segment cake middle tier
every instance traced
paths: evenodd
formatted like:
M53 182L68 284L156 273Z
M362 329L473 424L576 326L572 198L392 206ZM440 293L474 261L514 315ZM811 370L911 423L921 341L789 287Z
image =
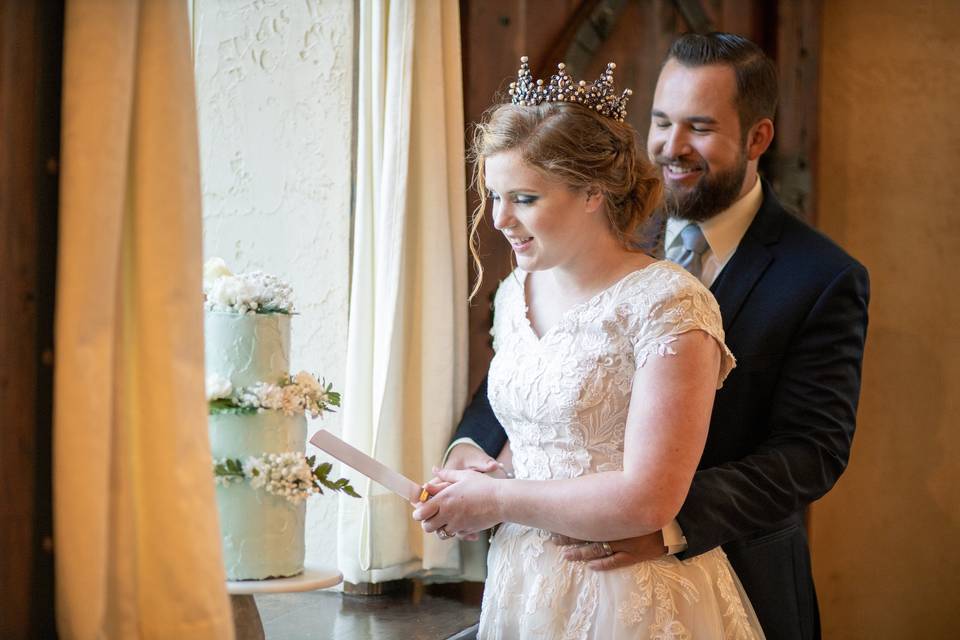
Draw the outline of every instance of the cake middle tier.
M230 380L234 387L248 387L260 382L275 384L289 373L290 328L290 315L277 313L261 314L243 314L207 311L205 315L205 354L206 376L216 375Z
M228 580L262 579L295 575L303 571L305 502L294 503L281 496L270 494L265 487L254 488L248 479L228 486L218 486L216 492L223 556ZM249 414L220 413L207 416L212 454L215 460L227 458L245 461L250 457L293 452L302 454L305 449L307 430L306 418L301 412L291 417L273 409Z
M288 416L278 411L266 410L251 414L234 414L226 413L210 415L208 419L211 450L212 455L215 459L226 458L239 458L244 459L250 456L259 456L266 453L304 452L307 433L306 417L302 414Z

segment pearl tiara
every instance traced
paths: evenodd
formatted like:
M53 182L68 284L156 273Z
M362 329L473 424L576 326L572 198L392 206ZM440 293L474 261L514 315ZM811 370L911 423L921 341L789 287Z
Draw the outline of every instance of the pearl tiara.
M618 95L613 85L613 72L616 66L613 62L608 63L605 70L590 86L584 81L575 82L566 71L564 63L559 63L557 73L551 76L548 84L541 79L534 81L528 63L528 57L524 56L520 59L521 65L517 73L518 78L516 82L511 82L509 91L514 105L533 106L548 102L574 102L620 122L624 121L626 114L626 103L633 92L628 88Z

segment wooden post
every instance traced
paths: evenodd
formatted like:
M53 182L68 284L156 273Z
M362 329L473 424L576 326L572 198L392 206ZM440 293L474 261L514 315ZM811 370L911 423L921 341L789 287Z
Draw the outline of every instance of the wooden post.
M0 404L4 411L0 427L0 546L0 583L3 587L3 612L0 616L0 637L50 637L54 636L51 475L52 369L53 364L52 337L54 285L56 258L57 180L63 17L63 2L0 0L0 141L0 278L0 291L4 292L0 317Z
M813 225L816 221L816 166L818 139L820 20L822 9L820 0L798 0L778 2L776 59L780 84L780 97L776 125L775 145L771 167L774 186L781 200Z

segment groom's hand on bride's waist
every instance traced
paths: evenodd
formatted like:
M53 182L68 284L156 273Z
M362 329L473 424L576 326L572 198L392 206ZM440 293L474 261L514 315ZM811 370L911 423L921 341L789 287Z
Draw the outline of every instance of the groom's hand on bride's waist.
M658 531L647 535L628 539L605 542L594 542L578 540L558 534L551 535L551 542L561 547L565 560L586 562L588 568L599 571L616 569L633 565L640 562L661 558L667 555L668 549L664 546L662 532Z

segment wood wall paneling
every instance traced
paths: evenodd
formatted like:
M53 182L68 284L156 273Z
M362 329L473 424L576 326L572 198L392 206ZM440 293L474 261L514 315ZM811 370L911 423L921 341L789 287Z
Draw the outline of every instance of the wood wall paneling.
M0 286L4 299L0 309L0 407L4 408L0 429L0 586L3 598L0 637L54 637L51 537L50 458L51 425L53 285L55 265L57 154L59 139L60 66L63 10L62 2L27 2L0 0L0 149Z
M820 69L820 18L822 11L820 0L799 0L778 3L776 50L780 87L780 104L777 115L774 153L770 155L774 165L768 165L768 171L773 177L774 186L782 201L811 223L816 221L815 205L816 197L816 162L819 141L818 124Z
M617 85L634 89L626 118L645 140L653 94L661 63L675 37L690 28L676 0L560 0L461 0L465 118L468 125L479 120L498 92L503 92L516 70L520 55L529 55L534 76L540 77L553 72L562 52L570 46L570 32L593 11L616 13L616 20L582 69L570 69L575 76L596 77L608 61L617 62ZM774 144L761 162L761 170L800 214L811 219L815 173L812 160L816 154L820 0L702 0L697 11L708 20L712 28L741 34L758 43L777 62L781 76L781 98ZM511 269L510 249L491 225L488 218L480 227L480 241L485 273L483 285L470 310L470 386L474 390L486 372L490 357L490 306L497 284ZM478 201L471 192L468 203L471 214Z
M497 99L501 99L518 67L520 56L527 55L533 61L538 60L561 34L569 16L575 11L579 3L573 0L461 0L461 33L463 58L465 121L467 125L467 144L469 149L472 133L471 124L479 121L484 113ZM498 284L512 269L510 249L491 225L488 216L479 229L479 241L485 271L482 286L471 306L469 316L470 346L470 369L469 382L471 391L477 387L484 376L492 353L489 333L492 298ZM474 193L468 193L468 212L472 214L478 202ZM469 268L472 285L475 274L471 258ZM543 71L533 68L534 75L539 75ZM468 175L472 175L473 167L467 166Z

